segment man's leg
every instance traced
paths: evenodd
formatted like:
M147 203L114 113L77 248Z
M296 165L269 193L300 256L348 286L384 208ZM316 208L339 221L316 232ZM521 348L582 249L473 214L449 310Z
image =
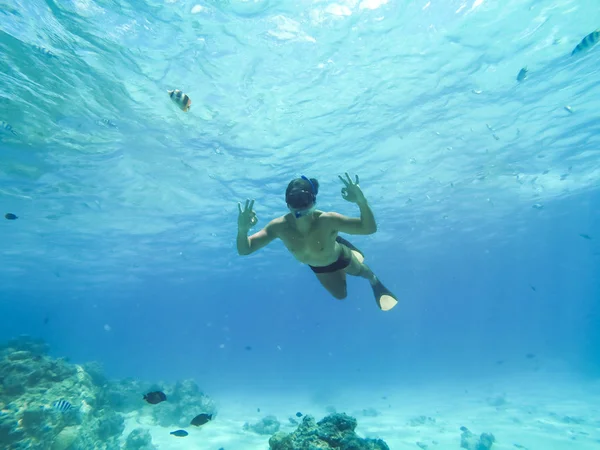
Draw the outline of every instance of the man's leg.
M342 300L347 297L347 293L346 274L343 269L338 271L325 273L315 273L315 274L322 285L331 295L337 299Z
M391 292L387 290L369 267L364 263L364 259L362 255L356 251L352 249L352 258L350 264L346 267L345 272L350 275L364 278L369 280L375 296L379 308L385 311L392 309L398 302Z
M376 278L374 274L370 268L364 263L364 258L361 254L356 251L352 250L351 253L352 255L350 264L344 269L346 273L352 276L356 276L365 278L370 281Z

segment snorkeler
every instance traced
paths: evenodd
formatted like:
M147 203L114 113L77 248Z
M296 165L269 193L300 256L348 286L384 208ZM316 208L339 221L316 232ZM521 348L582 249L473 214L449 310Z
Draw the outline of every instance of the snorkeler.
M244 208L238 203L239 214L238 219L237 250L240 255L248 255L264 247L278 237L296 259L310 267L322 285L337 299L344 299L347 295L346 274L366 278L370 282L379 308L387 312L397 304L397 299L385 287L365 263L363 253L346 240L338 236L339 232L356 235L366 235L376 233L377 227L374 216L360 187L358 175L354 183L346 172L346 179L339 177L343 183L342 196L345 200L357 204L361 213L360 218L352 218L333 212L324 212L316 209L316 198L319 187L317 179L304 177L293 179L287 187L285 199L290 213L272 220L262 229L248 238L248 232L258 221L253 209L254 201L246 200Z

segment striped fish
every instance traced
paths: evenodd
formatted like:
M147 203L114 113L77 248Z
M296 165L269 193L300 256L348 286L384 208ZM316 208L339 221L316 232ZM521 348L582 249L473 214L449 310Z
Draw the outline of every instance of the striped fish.
M13 128L9 123L2 121L0 121L0 128L1 128L15 135L17 135L16 131Z
M589 34L585 37L582 40L575 48L572 52L571 57L577 53L587 50L600 41L600 29L598 29L593 32Z
M185 112L189 111L192 102L188 95L184 93L177 89L175 90L169 90L167 91L170 97L179 107L181 109Z
M65 400L61 399L62 400L55 401L52 405L52 407L56 410L60 412L66 412L72 409L72 407L71 403Z

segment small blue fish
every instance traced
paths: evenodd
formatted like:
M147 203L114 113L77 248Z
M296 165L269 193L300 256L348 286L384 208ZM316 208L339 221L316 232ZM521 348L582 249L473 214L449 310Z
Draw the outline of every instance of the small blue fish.
M171 434L169 435L173 435L177 437L183 437L188 436L188 432L187 432L184 430L177 430L169 433Z
M19 217L12 213L6 213L5 215L5 219L10 220L14 220L19 219L17 218Z
M73 407L71 403L65 400L60 399L62 400L55 401L52 405L52 407L58 411L62 412L66 412L72 409Z
M0 121L0 128L1 128L15 135L17 135L16 131L13 128L9 123L2 121Z
M527 76L527 71L528 73L527 67L523 67L519 72L516 78L518 82L522 82Z
M573 51L572 50L571 57L577 53L587 50L597 43L600 39L600 29L597 29L583 38L581 42L577 45Z

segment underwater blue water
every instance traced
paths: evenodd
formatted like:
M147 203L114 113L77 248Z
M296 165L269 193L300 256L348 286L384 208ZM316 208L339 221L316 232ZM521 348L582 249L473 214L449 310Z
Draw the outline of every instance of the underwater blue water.
M596 0L501 1L349 0L330 1L244 0L167 1L81 0L0 0L0 119L5 125L0 130L0 212L17 214L18 220L0 220L0 341L25 333L47 340L54 354L79 362L100 360L110 376L172 381L192 377L211 395L233 391L266 392L307 389L324 393L343 387L367 390L372 386L478 379L505 373L567 373L587 379L600 371L600 45L571 57L573 48L600 24ZM320 180L319 208L356 216L359 209L341 199L338 173L358 174L380 227L375 235L348 238L366 254L368 264L401 301L392 312L379 312L365 280L349 279L349 297L341 302L330 298L308 268L296 262L279 241L246 258L236 253L237 202L253 197L260 227L285 210L284 191L289 180L303 174ZM166 93L179 88L193 99L189 113L177 109ZM526 65L528 78L518 83L516 74Z

